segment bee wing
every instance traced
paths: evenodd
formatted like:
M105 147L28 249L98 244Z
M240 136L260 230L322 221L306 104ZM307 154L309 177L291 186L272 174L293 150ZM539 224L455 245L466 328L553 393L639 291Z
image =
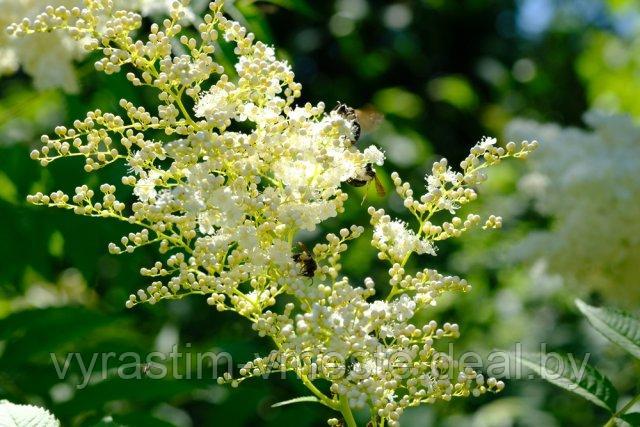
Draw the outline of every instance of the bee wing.
M381 124L385 116L372 106L368 105L360 109L356 109L356 115L359 122L364 132L374 132Z
M380 180L376 175L374 178L374 180L376 191L379 197L383 197L386 195L386 191L383 185Z

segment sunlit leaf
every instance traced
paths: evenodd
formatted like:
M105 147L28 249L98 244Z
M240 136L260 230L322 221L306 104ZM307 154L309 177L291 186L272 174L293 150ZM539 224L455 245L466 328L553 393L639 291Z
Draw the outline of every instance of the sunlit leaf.
M0 403L0 426L18 426L41 427L59 427L60 423L53 415L46 410L42 408L30 405L19 405L13 404L3 399Z
M469 110L473 108L477 105L478 99L476 94L472 86L467 79L462 76L453 75L435 78L428 83L428 89L429 93L434 100L446 102L462 110Z
M276 403L271 406L274 408L298 403L315 402L320 402L318 398L314 396L304 396Z
M420 97L399 87L391 87L379 91L373 96L373 101L378 110L386 114L393 115L404 118L417 118L424 110L424 103Z

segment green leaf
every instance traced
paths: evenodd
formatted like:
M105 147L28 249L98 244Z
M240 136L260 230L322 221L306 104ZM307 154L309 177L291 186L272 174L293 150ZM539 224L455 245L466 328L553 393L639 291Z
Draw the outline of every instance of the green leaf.
M634 427L640 426L640 413L631 413L620 416L620 418L629 424Z
M271 406L272 408L284 406L292 404L310 402L320 402L318 398L314 396L304 396L276 403Z
M45 409L30 405L19 405L13 404L3 399L0 403L0 426L19 426L42 427L59 427L60 423L54 416Z
M537 353L524 353L519 356L520 361L550 383L574 393L611 412L615 412L618 398L618 393L608 378L603 375L595 368L587 364L579 365L575 360L564 355L554 354L553 356ZM514 357L519 358L515 353Z
M210 385L210 380L166 379L153 379L145 377L138 378L129 378L111 377L105 380L92 384L81 390L77 391L73 399L58 406L55 412L62 417L75 415L89 411L94 411L108 403L119 400L136 403L145 403L157 401L168 401L173 398L186 395L198 389L204 389ZM127 364L134 361L134 356ZM115 421L119 420L114 416Z
M599 308L591 306L578 299L576 299L576 304L580 310L587 318L593 327L611 341L626 350L634 356L640 359L640 320L637 318L623 311L609 308Z
M97 331L115 323L115 318L81 307L65 306L40 309L29 309L14 313L0 320L0 338L8 341L6 349L0 358L3 368L10 366L23 365L28 362L39 359L50 360L50 354L80 341L88 342Z
M243 19L243 23L247 26L249 30L255 33L258 39L263 41L266 43L273 43L273 36L268 24L258 9L253 4L247 3L237 3L236 6L241 15L235 19Z

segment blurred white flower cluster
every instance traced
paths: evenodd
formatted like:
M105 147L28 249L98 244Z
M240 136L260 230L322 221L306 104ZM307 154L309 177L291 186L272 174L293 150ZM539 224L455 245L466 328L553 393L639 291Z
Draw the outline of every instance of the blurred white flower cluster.
M79 43L75 42L70 36L60 32L35 34L28 38L15 38L3 31L11 23L27 18L33 18L52 2L48 0L0 0L0 26L2 30L0 34L0 75L14 74L21 66L26 73L33 77L34 86L41 90L56 87L60 87L69 92L75 92L78 88L73 62L83 57L84 53ZM57 5L68 7L81 6L83 0L56 0Z
M26 38L16 37L3 31L11 24L20 21L24 18L34 19L48 6L56 8L61 7L69 9L83 7L83 0L0 0L0 30L0 75L10 75L16 72L21 68L33 78L33 83L36 89L43 90L54 88L60 88L69 93L74 93L78 91L78 80L74 62L84 58L86 53L82 46L82 42L62 32L38 33ZM172 0L116 0L117 4L130 9L139 10L143 16L155 16L168 13L171 6ZM190 9L185 8L185 19L193 19L193 13Z
M133 4L126 5L122 3L118 4L129 9L137 8L142 16L159 17L165 16L171 9L175 0L133 0ZM190 7L181 5L177 6L181 9L184 14L182 21L183 23L187 22L190 23L196 21L196 16L194 12ZM125 0L119 0L122 2Z
M533 232L516 245L511 255L512 259L544 260L550 273L561 275L568 283L598 291L614 301L629 303L630 299L637 301L638 261L640 257L640 177L640 128L627 116L606 114L594 111L585 115L585 121L592 130L564 128L554 124L544 125L529 121L519 120L511 124L508 134L513 137L536 135L541 141L540 148L530 160L528 173L520 180L519 187L533 199L537 211L552 221L548 229Z
M141 246L157 243L163 258L140 272L154 281L130 296L127 307L197 294L220 311L233 311L249 320L257 334L272 338L274 353L252 360L236 374L229 372L219 379L234 385L250 377L283 371L294 371L319 402L339 412L350 427L355 425L350 408L369 407L373 425L397 425L403 409L410 406L502 389L503 383L456 365L436 350L437 339L458 337L457 324L420 321L420 312L436 304L437 297L447 292L467 292L467 281L426 269L411 273L404 270L411 254L434 254L436 242L460 235L474 226L499 227L502 221L493 215L483 222L474 214L435 225L433 216L443 211L453 213L476 198L475 186L485 180L484 169L508 157L525 157L537 146L533 142L496 147L494 139L483 139L455 171L444 160L434 163L425 193L418 195L395 173L391 175L395 190L415 219L410 225L391 218L381 209L368 209L374 229L372 243L389 267L385 299L371 300L376 288L371 278L358 287L341 275L340 259L349 241L363 234L363 226L346 227L309 250L295 238L301 230L314 230L318 224L343 212L347 194L341 189L347 185L364 186L376 178L375 166L384 162L384 153L372 146L360 151L357 145L360 128L353 110L341 104L329 113L323 104L295 106L301 90L288 63L277 59L274 49L254 39L254 35L222 14L223 1L214 1L199 28L199 40L181 33L186 4L175 3L163 25L153 24L146 40L135 40L131 34L141 27L141 17L134 12L116 10L111 0L88 0L85 9L53 9L9 28L18 37L60 28L91 50L100 50L105 56L94 64L98 70L114 74L126 66L128 80L135 86L154 87L162 104L155 113L121 99L122 116L95 110L71 127L57 126L54 137L42 136L43 147L30 155L44 166L62 157L83 156L87 173L118 161L126 163L129 171L116 186L105 182L96 190L80 185L70 197L62 191L28 196L28 202L71 210L80 215L119 219L141 228L108 247L113 254L131 252ZM237 56L234 73L227 73L211 56L221 44L232 45ZM313 381L320 378L330 381L330 387L322 392ZM115 193L126 193L121 201Z

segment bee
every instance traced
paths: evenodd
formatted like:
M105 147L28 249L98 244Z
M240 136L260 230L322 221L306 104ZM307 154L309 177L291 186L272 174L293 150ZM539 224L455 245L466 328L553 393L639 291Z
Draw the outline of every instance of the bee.
M357 358L352 355L350 355L345 361L345 376L349 376L347 375L354 370L355 366L358 361Z
M383 121L383 115L373 107L368 105L360 109L353 108L339 101L333 111L352 123L352 127L353 137L351 142L354 144L358 142L363 132L372 132L376 130Z
M298 241L298 245L301 247L301 252L294 254L292 258L295 262L299 264L302 275L306 277L313 277L318 266L316 262L313 258L311 254L304 243Z
M339 101L333 111L352 123L353 138L351 143L355 143L360 139L362 132L372 132L376 130L383 121L384 117L376 108L370 105L367 105L360 109L353 108Z
M356 187L361 187L366 185L373 181L375 185L376 191L379 197L383 197L387 194L371 163L365 164L365 166L363 171L355 176L344 181L349 185Z
M358 119L358 116L355 109L345 104L338 102L338 104L334 107L333 111L344 118L352 123L352 132L353 134L352 143L356 143L360 139L362 127Z

